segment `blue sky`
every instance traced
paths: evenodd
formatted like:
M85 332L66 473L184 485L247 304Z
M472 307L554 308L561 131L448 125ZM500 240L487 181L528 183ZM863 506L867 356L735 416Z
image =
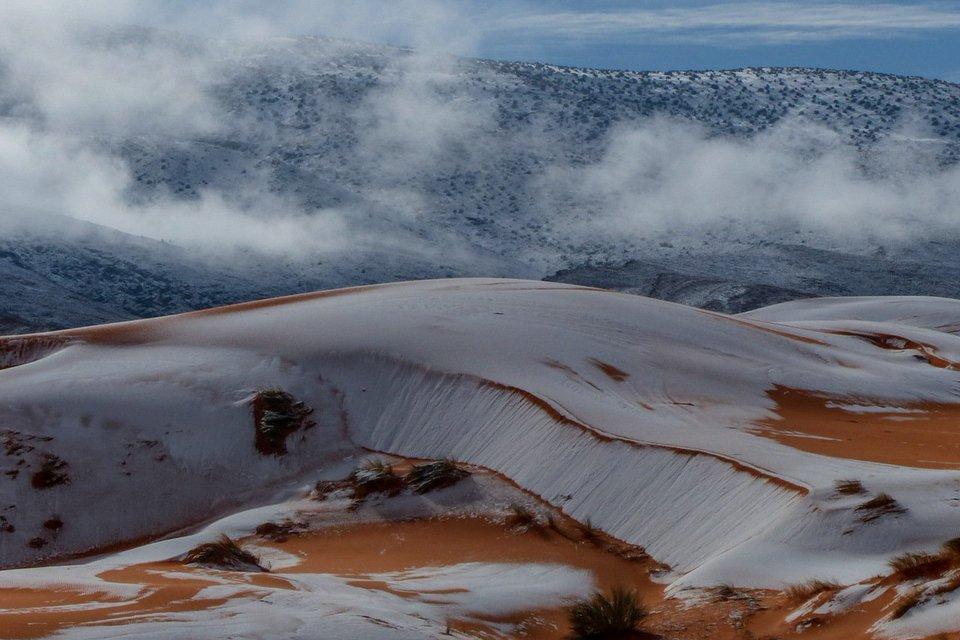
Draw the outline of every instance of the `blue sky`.
M477 48L484 56L548 61L571 65L642 69L693 69L753 66L808 66L859 69L960 80L960 3L900 2L759 2L753 3L659 2L545 2L503 3L513 14L486 27Z
M640 69L725 68L747 66L810 66L872 70L960 81L960 2L648 2L624 1L578 2L561 0L502 3L495 6L505 17L491 20L490 10L482 10L484 29L476 48L483 55L496 58L543 60L569 65Z
M674 2L625 0L276 0L266 3L256 0L100 0L110 16L124 15L117 7L127 7L126 18L166 27L222 35L322 35L431 48L464 55L549 62L568 65L646 70L724 68L748 66L809 66L871 70L960 81L960 1L917 0L905 2L865 2L858 0L752 0L725 2L703 0Z

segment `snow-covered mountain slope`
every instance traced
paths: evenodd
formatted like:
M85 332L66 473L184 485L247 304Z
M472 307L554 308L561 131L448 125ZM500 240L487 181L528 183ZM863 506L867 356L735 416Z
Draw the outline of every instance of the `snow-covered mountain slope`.
M323 231L301 233L287 246L266 255L253 247L211 256L187 241L160 242L112 231L79 243L68 233L6 233L0 250L3 298L25 300L0 318L4 331L55 329L98 320L144 317L333 286L460 275L542 278L576 271L576 282L602 285L608 274L589 283L597 266L622 273L623 289L733 312L799 295L958 294L952 234L936 232L932 243L921 235L901 244L869 226L851 240L825 236L808 219L819 219L830 199L783 221L762 200L706 212L710 223L692 219L693 228L644 222L641 206L628 233L607 197L626 188L626 202L645 204L648 194L630 195L644 175L672 174L668 150L698 148L712 140L755 141L783 126L789 130L768 144L790 157L815 158L841 149L866 175L917 175L916 183L956 161L960 147L960 86L942 81L820 69L768 69L666 73L574 69L540 64L425 57L415 51L325 39L281 40L258 45L203 40L145 30L117 31L90 38L91 55L182 61L201 79L176 88L202 103L196 108L199 124L136 119L127 127L98 125L95 118L70 120L59 130L36 96L7 85L0 98L3 125L19 136L25 127L39 139L80 145L121 177L119 192L102 205L81 206L68 197L47 214L68 214L135 232L143 226L167 241L166 227L155 221L196 208L195 219L226 209L254 217L279 210L320 225ZM652 157L650 169L617 181L616 160ZM0 217L40 215L0 200ZM659 266L652 284L632 267L638 261ZM769 229L723 217L774 217ZM130 208L125 227L98 209ZM898 212L917 228L913 202ZM789 160L781 173L785 179L805 165ZM620 149L635 131L646 143ZM739 164L718 151L716 167ZM791 128L816 128L816 135L793 134ZM714 193L724 185L703 185L704 193ZM764 153L746 160L770 164Z
M3 564L14 565L61 557L181 528L284 496L360 448L419 458L450 458L492 469L582 521L636 545L673 567L675 586L725 582L768 587L820 575L851 583L883 572L888 557L902 551L935 548L960 525L952 503L959 475L960 441L955 429L960 343L955 335L905 324L859 319L772 323L599 290L533 281L440 280L338 290L166 318L4 340L6 368L0 371L0 404L5 452L0 494L6 528L0 535ZM262 449L250 410L257 390L280 387L314 412L275 449ZM879 494L893 495L896 509L875 513L862 503ZM833 483L853 478L864 484L863 495L837 496ZM64 524L53 536L42 525L54 516ZM916 315L931 301L913 300Z

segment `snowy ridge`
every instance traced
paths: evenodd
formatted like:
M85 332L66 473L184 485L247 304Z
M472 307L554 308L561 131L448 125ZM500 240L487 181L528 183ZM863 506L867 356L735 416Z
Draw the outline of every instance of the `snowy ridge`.
M742 317L767 321L844 320L859 320L893 322L898 324L939 330L951 333L960 332L960 301L954 299L924 296L896 296L876 297L855 296L839 298L821 298L809 300L797 300L773 305L741 314Z
M564 423L517 393L463 376L443 375L406 366L358 363L338 367L338 381L349 380L347 388L369 387L379 389L377 395L346 393L353 434L359 443L370 448L415 457L449 457L488 467L562 508L577 520L588 521L622 540L645 545L651 554L681 571L689 570L711 557L760 533L800 502L800 489L743 471L732 464L707 455L697 455L604 438L571 423ZM379 372L372 380L369 371Z
M0 562L8 566L66 555L186 527L292 494L364 448L415 457L450 458L488 467L583 521L646 549L673 568L675 585L724 583L771 586L818 576L853 582L881 573L891 554L936 548L960 523L954 508L960 458L937 442L896 464L867 456L836 434L803 434L779 405L783 391L824 404L822 411L878 420L888 430L923 413L951 415L958 402L960 337L939 331L872 320L806 320L794 323L729 316L629 295L534 281L473 279L428 281L331 291L166 318L50 334L71 344L40 359L0 371L0 407L6 450L0 480L0 513L16 530L0 533ZM313 408L316 425L289 438L286 455L264 455L255 448L250 394L278 386ZM890 493L904 509L888 517L865 521L859 504L879 493ZM39 489L30 480L53 455L70 480ZM833 482L852 478L863 481L863 496L837 497ZM45 534L41 524L54 515L66 524L56 536ZM810 447L820 442L840 447L824 453ZM39 550L27 544L40 535L46 542Z

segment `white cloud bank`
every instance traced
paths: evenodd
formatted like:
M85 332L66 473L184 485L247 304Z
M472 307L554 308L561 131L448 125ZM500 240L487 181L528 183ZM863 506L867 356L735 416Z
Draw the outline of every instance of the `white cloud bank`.
M480 30L449 4L398 2L387 20L373 20L383 3L288 2L263 14L251 2L158 4L121 0L114 2L57 3L9 2L0 7L0 104L13 117L0 119L0 214L31 211L62 214L136 234L219 251L249 248L280 255L341 250L388 242L441 261L448 252L466 260L465 239L439 235L427 213L429 196L411 179L452 158L475 167L498 165L505 147L491 138L498 108L492 97L453 101L457 78L448 59L435 53L448 45L466 52ZM539 198L543 225L570 242L617 242L684 225L689 227L732 220L759 226L797 225L840 236L867 228L878 236L903 237L960 227L960 169L941 169L895 145L876 150L880 176L865 169L857 150L806 122L788 122L749 141L715 137L687 122L622 123L611 131L599 162L569 166L561 157L526 184ZM396 83L374 91L351 112L359 126L354 151L377 182L370 187L370 202L385 205L372 212L347 204L306 211L294 198L275 191L263 176L252 175L234 191L208 187L192 200L161 193L144 202L130 200L131 170L103 141L155 135L173 140L218 135L233 116L210 94L230 61L222 42L155 31L103 45L89 25L99 23L154 23L166 20L171 26L233 37L263 37L324 26L324 32L371 39L400 34L426 51L395 62ZM688 9L626 14L610 21L557 14L528 18L518 26L594 34L625 28L661 30L693 25L846 29L851 27L924 29L960 23L952 12L912 7L910 18L889 4L869 8L847 5L818 5L815 11L800 5L719 5ZM533 147L547 144L533 128L514 138Z
M539 185L545 203L574 202L579 210L589 212L565 231L571 236L603 238L612 243L618 238L645 237L675 229L689 230L719 224L731 224L760 232L801 228L829 237L850 239L911 240L941 231L960 232L960 167L938 167L930 155L934 148L884 144L873 148L869 162L864 161L857 149L841 140L836 133L802 120L788 120L750 139L716 137L688 122L656 119L642 126L621 126L611 131L603 158L587 166L558 166L551 169ZM914 130L908 137L922 136Z

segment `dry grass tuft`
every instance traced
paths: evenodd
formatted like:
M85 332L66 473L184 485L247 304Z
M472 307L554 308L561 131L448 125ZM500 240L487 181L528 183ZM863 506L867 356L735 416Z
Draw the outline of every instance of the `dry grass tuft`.
M827 581L819 579L811 579L788 587L785 592L792 601L799 602L804 602L808 600L812 597L821 593L837 591L841 589L842 585L832 581Z
M186 553L181 560L184 564L197 564L215 567L219 569L239 571L266 571L258 557L244 550L233 540L222 534L218 540L198 545Z
M866 490L860 480L853 479L837 480L835 486L836 493L842 495L860 495L866 493Z
M315 485L309 495L309 499L321 501L326 499L333 492L344 490L352 490L352 482L349 480L320 480Z
M941 575L951 567L950 558L942 554L916 553L906 553L891 559L888 564L893 571L892 575L902 581L923 578L932 578Z
M417 493L421 494L451 486L469 475L467 471L460 468L453 462L448 460L440 460L413 466L404 479L407 485Z
M396 495L403 489L403 479L395 473L392 466L380 460L368 460L351 474L355 499L360 500L373 493L384 493L390 495Z
M613 589L609 597L599 592L571 607L568 613L568 617L573 633L571 637L575 640L601 640L605 638L625 638L637 632L642 621L647 616L647 612L633 591L618 587Z
M529 527L537 525L537 519L535 514L529 509L517 503L512 503L509 507L510 513L506 520L509 527Z
M288 540L290 535L296 532L298 525L290 521L284 521L279 523L275 522L266 522L256 527L255 531L256 535L267 538L275 542L281 543Z
M742 598L743 594L729 583L710 588L710 592L716 602L723 601L738 600Z
M901 514L906 512L906 508L901 505L891 496L885 493L881 493L854 508L856 512L861 512L860 520L865 523L875 520L885 515L894 515Z
M601 530L593 525L592 521L588 518L584 522L580 524L579 528L582 539L588 541L597 541L600 535Z
M286 440L289 435L301 428L306 429L315 424L308 418L314 411L280 388L268 388L257 391L251 402L253 411L255 430L255 446L262 455L282 455L286 453Z
M891 614L891 619L899 619L922 601L924 596L924 590L919 588L913 590L898 600L896 606Z

